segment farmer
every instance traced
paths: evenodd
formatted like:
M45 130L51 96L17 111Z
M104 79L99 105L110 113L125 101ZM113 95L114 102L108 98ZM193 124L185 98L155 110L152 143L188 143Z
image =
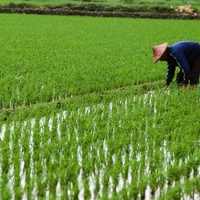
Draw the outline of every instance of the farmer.
M199 80L200 68L200 44L195 42L187 41L181 41L169 47L168 48L168 43L161 44L153 47L154 64L160 60L161 61L167 61L167 71L166 86L169 86L172 81L174 77L176 67L179 67L180 69L179 73L177 74L177 78L176 80L177 84L181 85L185 88L187 88L188 83L190 82L191 87L194 88L194 86L198 84Z

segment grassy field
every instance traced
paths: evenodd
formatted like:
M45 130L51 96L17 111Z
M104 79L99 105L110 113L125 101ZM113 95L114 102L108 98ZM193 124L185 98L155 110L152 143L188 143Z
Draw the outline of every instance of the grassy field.
M63 99L67 97L87 94L94 92L99 93L104 91L158 81L165 79L166 69L162 63L155 65L152 62L152 46L164 42L169 42L169 45L180 40L191 40L198 41L199 37L198 32L195 28L199 26L199 21L188 21L168 20L123 19L109 18L73 17L23 15L8 15L4 14L0 15L1 21L0 27L3 31L0 39L1 47L0 63L2 79L0 81L1 86L0 101L2 108L9 108L11 104L15 107L20 106L53 101ZM173 30L167 28L173 26Z
M168 89L163 88L166 74L166 63L153 64L152 46L168 41L170 45L181 40L199 41L199 21L104 18L65 16L0 14L0 29L3 30L0 39L1 52L0 57L0 101L1 105L0 148L0 199L133 199L198 199L200 188L199 180L200 174L199 133L199 89L184 91L173 82Z

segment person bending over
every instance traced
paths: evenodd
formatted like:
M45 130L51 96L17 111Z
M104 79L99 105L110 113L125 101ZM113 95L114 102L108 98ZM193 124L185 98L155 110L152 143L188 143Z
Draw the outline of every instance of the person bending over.
M153 57L153 62L156 63L159 61L167 61L167 71L166 86L169 86L172 81L174 77L176 67L179 67L180 69L176 79L177 84L182 85L185 89L189 83L193 87L199 83L200 65L200 44L196 42L188 41L181 41L171 45L173 46L168 46L168 43L164 43L159 45L154 46L152 49L154 58Z

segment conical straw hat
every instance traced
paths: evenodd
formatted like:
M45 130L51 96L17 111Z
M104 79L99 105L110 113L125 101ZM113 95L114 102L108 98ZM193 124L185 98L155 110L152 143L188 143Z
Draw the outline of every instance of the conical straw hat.
M153 50L154 60L153 58L154 63L158 62L161 57L166 50L168 46L168 43L164 43L153 47L152 50Z

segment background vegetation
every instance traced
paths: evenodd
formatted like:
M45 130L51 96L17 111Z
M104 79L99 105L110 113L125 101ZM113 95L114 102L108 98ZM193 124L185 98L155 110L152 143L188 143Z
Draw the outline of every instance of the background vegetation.
M167 90L164 86L166 74L166 63L159 62L155 66L153 63L152 46L168 41L169 46L178 41L185 40L191 40L199 42L199 20L164 20L121 18L114 18L38 15L0 14L0 29L2 30L0 40L1 51L0 56L0 102L1 106L0 117L0 199L56 199L109 199L132 199L178 199L199 198L200 159L199 132L199 87L195 91L179 89L174 81Z
M166 41L170 44L180 40L191 40L198 41L199 36L196 30L198 26L199 21L152 20L136 19L128 19L80 17L72 17L21 15L15 15L1 14L1 22L2 36L0 40L2 49L0 57L1 61L1 78L0 82L1 86L1 108L6 108L61 100L72 96L83 95L90 93L99 93L110 90L141 84L147 84L165 79L166 69L164 64L153 65L152 46ZM174 27L173 30L167 28Z
M129 0L129 4L130 3L138 5L141 4L145 4L164 5L168 5L175 4L173 5L185 4L198 5L199 3L199 1L197 0L147 0L143 1L139 0ZM23 3L40 4L63 4L71 2L83 2L81 1L73 0L75 1L64 0L0 0L0 3L3 4L12 3L10 2L17 3ZM91 1L93 0L89 0L84 2L96 2L115 3L123 3L123 1L118 0L97 0ZM126 3L126 1L124 1L125 3ZM127 0L127 4L128 2Z
M114 6L119 5L129 7L153 7L157 6L161 7L168 8L174 7L175 8L181 5L190 5L194 8L198 10L199 10L200 6L200 4L198 0L160 0L147 0L143 1L139 0L0 0L0 5L11 4L19 4L38 5L61 5L72 4L79 5L86 4L90 3L98 5L107 5Z

